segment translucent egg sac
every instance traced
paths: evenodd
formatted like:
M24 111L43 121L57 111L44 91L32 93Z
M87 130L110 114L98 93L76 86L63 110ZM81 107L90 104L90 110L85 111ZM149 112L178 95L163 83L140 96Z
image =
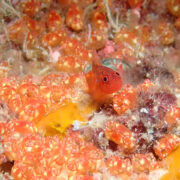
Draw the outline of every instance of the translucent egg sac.
M167 0L167 8L170 13L175 16L180 17L180 1L178 0Z

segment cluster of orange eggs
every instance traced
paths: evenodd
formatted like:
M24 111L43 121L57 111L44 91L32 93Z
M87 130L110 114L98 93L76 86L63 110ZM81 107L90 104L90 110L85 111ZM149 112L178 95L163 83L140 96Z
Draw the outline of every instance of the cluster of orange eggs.
M152 72L156 75L156 71L152 71L154 63L160 65L166 60L160 61L172 47L175 52L177 47L176 37L179 33L180 27L180 0L168 0L161 2L166 12L154 15L153 9L147 10L147 6L156 7L158 2L145 0L95 0L24 0L17 3L15 8L20 13L20 17L12 19L7 24L6 34L11 45L21 51L24 59L35 64L41 62L49 65L50 72L43 75L37 75L25 74L22 79L21 75L11 76L11 62L1 61L0 66L0 104L7 104L7 108L12 114L11 120L4 118L0 123L0 146L3 150L0 154L0 166L9 160L14 163L11 170L11 176L16 180L46 180L64 179L73 180L94 180L107 179L108 175L123 179L148 180L148 174L152 171L166 167L162 161L180 145L180 138L176 132L176 127L179 126L180 112L174 91L163 86L151 77ZM90 88L86 81L86 70L94 61L107 58L123 59L132 71L124 70L125 75L141 74L140 81L134 82L125 78L123 89L110 95L106 105L111 106L109 115L107 109L94 98L89 94ZM63 137L58 136L58 130L53 136L45 136L36 125L46 117L68 102L82 104L82 98L90 104L94 103L97 108L93 109L95 113L85 117L87 124L76 131L73 130L73 122L63 130ZM94 132L96 137L89 140L85 132L89 122L98 115L98 108L104 113L106 120L101 127L88 127ZM177 74L173 68L179 63L172 60L172 66L169 70L171 74ZM178 76L174 76L175 90L179 88ZM99 139L104 140L109 145L101 145ZM156 54L157 62L150 62ZM123 11L120 18L118 13L121 9ZM140 72L134 71L140 67ZM64 123L68 121L68 119L64 119ZM96 135L97 131L102 135ZM123 22L124 18L128 22Z

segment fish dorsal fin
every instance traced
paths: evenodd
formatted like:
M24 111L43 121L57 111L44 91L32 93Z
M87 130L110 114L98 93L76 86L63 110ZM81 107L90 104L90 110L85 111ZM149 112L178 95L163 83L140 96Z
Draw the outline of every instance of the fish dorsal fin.
M99 59L93 59L92 64L92 71L95 72L96 71L98 67L102 65Z

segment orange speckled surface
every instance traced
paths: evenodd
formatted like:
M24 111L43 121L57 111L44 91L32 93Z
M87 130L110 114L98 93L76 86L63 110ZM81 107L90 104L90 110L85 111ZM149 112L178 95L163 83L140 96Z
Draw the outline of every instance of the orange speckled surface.
M180 0L32 0L0 0L0 180L121 180L180 180L180 65Z

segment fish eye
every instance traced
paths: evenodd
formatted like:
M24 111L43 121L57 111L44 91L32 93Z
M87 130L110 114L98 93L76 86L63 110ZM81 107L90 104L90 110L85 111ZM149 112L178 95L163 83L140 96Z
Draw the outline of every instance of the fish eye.
M119 76L120 75L117 71L116 74L117 75Z
M107 82L107 80L108 80L106 76L105 76L103 80L105 81L103 82Z

